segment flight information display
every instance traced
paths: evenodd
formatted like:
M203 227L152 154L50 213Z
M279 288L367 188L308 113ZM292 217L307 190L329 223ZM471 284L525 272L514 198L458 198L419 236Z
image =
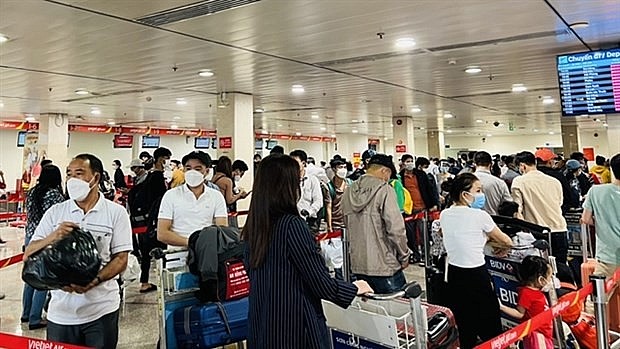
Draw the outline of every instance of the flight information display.
M563 116L575 116L585 114L605 114L620 113L620 49L586 52L557 56L557 63L562 110Z

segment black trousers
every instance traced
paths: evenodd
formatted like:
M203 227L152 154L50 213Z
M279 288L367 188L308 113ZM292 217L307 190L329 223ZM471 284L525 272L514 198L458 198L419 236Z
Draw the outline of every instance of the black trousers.
M88 323L79 325L61 325L48 321L47 330L47 340L90 347L98 349L115 349L117 345L119 328L118 326L119 314L119 309L114 312L105 315L98 319Z
M555 232L551 234L550 242L551 246L551 255L556 257L556 263L561 263L567 265L568 247L568 241L567 232Z
M148 233L144 233L140 234L133 234L137 237L139 254L140 268L141 266L140 283L149 283L149 277L151 261L150 251L155 247L155 242L150 238Z
M485 266L474 268L461 268L449 264L448 269L447 302L455 317L459 333L460 347L464 349L473 348L477 343L479 337L483 342L502 333L499 304L497 297L492 287L491 280Z

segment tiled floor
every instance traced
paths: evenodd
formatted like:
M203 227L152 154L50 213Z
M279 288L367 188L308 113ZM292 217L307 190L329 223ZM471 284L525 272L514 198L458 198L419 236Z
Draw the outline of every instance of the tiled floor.
M159 336L157 312L157 298L155 292L148 294L139 294L138 289L138 284L128 286L126 293L125 312L121 313L120 322L119 349L130 348L155 348ZM35 338L45 338L45 329L30 331L27 325L20 324L22 287L21 274L21 263L0 269L0 292L5 294L6 298L0 301L0 332L10 333ZM0 236L9 243L0 247L0 260L19 253L23 242L23 230L15 228L0 228ZM418 280L423 286L423 269L418 266L410 266L405 272L407 280Z

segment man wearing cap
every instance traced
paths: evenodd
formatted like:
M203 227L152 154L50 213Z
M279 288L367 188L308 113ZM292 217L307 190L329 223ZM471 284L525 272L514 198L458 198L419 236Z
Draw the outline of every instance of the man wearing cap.
M170 190L163 197L159 210L157 236L159 241L172 246L188 246L188 238L194 232L212 225L228 226L228 217L225 199L219 190L212 189L205 184L205 178L211 170L211 158L207 153L200 151L194 151L183 157L182 162L185 169L185 184Z
M563 200L561 208L563 213L567 212L571 206L570 197L571 199L571 191L567 180L561 169L554 168L556 156L549 148L540 148L535 152L535 156L537 165L537 170L558 180L561 184L563 196Z
M570 189L570 195L569 200L570 204L570 208L578 209L582 207L582 197L583 199L589 190L589 186L585 188L582 187L582 181L580 181L580 176L582 173L582 166L578 160L571 159L566 162L566 169L564 173L566 179L569 185Z
M143 162L139 159L133 159L128 167L133 174L133 185L137 185L143 182L146 178L148 173L145 169Z
M367 169L368 163L372 156L376 154L375 150L369 149L362 153L362 162L361 166L354 171L349 177L350 179L355 181L365 174Z
M343 210L345 217L345 223L349 231L350 245L351 271L360 279L367 281L377 293L390 293L401 289L406 283L403 271L408 265L410 252L408 248L404 222L399 208L394 190L388 183L390 179L396 172L392 157L384 154L376 154L370 158L366 170L366 174L362 176L345 191L343 201Z
M536 159L533 153L525 151L516 154L515 161L522 175L514 179L512 185L512 197L519 206L517 217L524 220L550 229L551 236L550 240L551 244L552 255L556 257L558 263L566 264L568 251L567 226L561 210L563 199L562 186L558 180L536 169Z

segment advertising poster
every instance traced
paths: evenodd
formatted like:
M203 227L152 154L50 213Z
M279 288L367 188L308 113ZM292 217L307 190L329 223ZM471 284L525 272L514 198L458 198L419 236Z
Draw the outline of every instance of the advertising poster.
M23 189L27 190L31 184L35 183L41 172L40 166L40 162L44 157L44 152L39 149L38 143L39 137L38 133L30 132L26 134L23 150L22 179L22 185Z

